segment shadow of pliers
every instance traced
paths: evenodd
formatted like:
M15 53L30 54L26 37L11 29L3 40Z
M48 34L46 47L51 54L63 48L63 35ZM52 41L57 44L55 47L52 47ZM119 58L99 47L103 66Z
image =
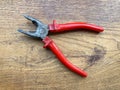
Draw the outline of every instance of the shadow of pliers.
M82 77L86 77L87 75L87 73L79 68L75 66L71 63L69 61L62 53L60 50L53 41L52 39L47 36L48 34L48 32L55 33L57 33L67 31L82 29L85 29L98 32L102 32L103 30L103 28L95 25L82 22L81 24L81 22L77 22L62 24L57 24L55 20L54 19L53 24L49 24L49 25L44 24L40 21L35 18L32 17L27 15L24 15L25 18L31 21L32 21L33 24L36 25L37 29L36 27L36 31L24 31L20 29L18 31L22 33L32 37L39 38L43 41L45 45L44 44L44 48L49 48L56 56L60 61L63 64L69 69L74 72L82 76Z

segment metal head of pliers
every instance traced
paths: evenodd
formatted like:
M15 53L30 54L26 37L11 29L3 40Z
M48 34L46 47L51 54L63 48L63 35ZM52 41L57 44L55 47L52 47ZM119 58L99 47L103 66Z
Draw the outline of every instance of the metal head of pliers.
M34 31L26 31L19 29L18 31L29 36L37 38L44 39L48 34L48 25L44 24L40 21L30 16L26 15L24 15L25 18L31 21L32 21L33 24L37 26L36 30Z

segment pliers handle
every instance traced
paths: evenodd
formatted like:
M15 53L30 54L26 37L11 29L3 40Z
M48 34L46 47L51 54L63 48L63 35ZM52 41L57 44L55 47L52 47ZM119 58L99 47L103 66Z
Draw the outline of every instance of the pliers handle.
M91 31L102 32L104 29L101 27L91 24L89 24L85 22L77 22L62 24L57 24L55 20L53 20L53 24L49 24L48 26L49 28L49 32L53 33L57 33L66 31L70 31L82 29L86 29ZM44 48L48 48L54 53L61 63L65 65L67 68L76 73L82 76L82 77L86 77L87 75L87 73L79 68L75 66L71 63L69 61L63 54L53 41L54 40L52 40L48 37L47 37L43 39L43 41L45 44Z
M69 61L63 54L60 50L56 45L52 39L47 36L47 37L42 40L43 41L45 45L44 44L44 48L48 48L55 54L59 61L63 64L69 69L74 72L82 76L82 77L86 77L87 75L87 73L79 68L75 66L71 63Z
M61 24L57 24L55 19L54 21L53 19L53 24L49 24L48 26L49 28L49 32L56 33L56 32L60 33L58 32L70 31L82 29L84 29L97 32L102 32L104 29L102 27L92 24L91 24L84 22L76 22Z

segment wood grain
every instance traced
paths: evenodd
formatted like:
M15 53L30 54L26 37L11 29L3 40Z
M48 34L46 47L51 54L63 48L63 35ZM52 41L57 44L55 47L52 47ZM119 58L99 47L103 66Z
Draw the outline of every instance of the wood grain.
M120 86L120 1L118 0L59 0L0 0L0 59L0 90L119 90ZM36 40L28 37L16 31L18 28L34 30L35 26L30 22L28 21L21 15L27 14L39 19L47 24L52 23L52 19L56 19L58 23L62 23L74 21L82 21L96 24L104 27L105 31L99 34L92 32L81 30L83 31L68 32L60 34L50 35L50 36L56 43L68 59L75 65L85 70L90 75L86 78L83 78L73 73L64 67L58 60L51 51L43 48L43 44L40 40Z

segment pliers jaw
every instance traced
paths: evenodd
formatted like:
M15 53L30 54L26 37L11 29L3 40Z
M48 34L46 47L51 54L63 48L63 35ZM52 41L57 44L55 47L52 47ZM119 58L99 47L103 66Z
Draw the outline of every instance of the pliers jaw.
M39 22L39 20L27 15L23 15L25 18L31 21L32 21L33 24L37 26L35 27L37 27L35 31L26 31L19 29L17 30L20 32L29 36L37 38L44 39L48 34L48 25L43 24L40 20Z

